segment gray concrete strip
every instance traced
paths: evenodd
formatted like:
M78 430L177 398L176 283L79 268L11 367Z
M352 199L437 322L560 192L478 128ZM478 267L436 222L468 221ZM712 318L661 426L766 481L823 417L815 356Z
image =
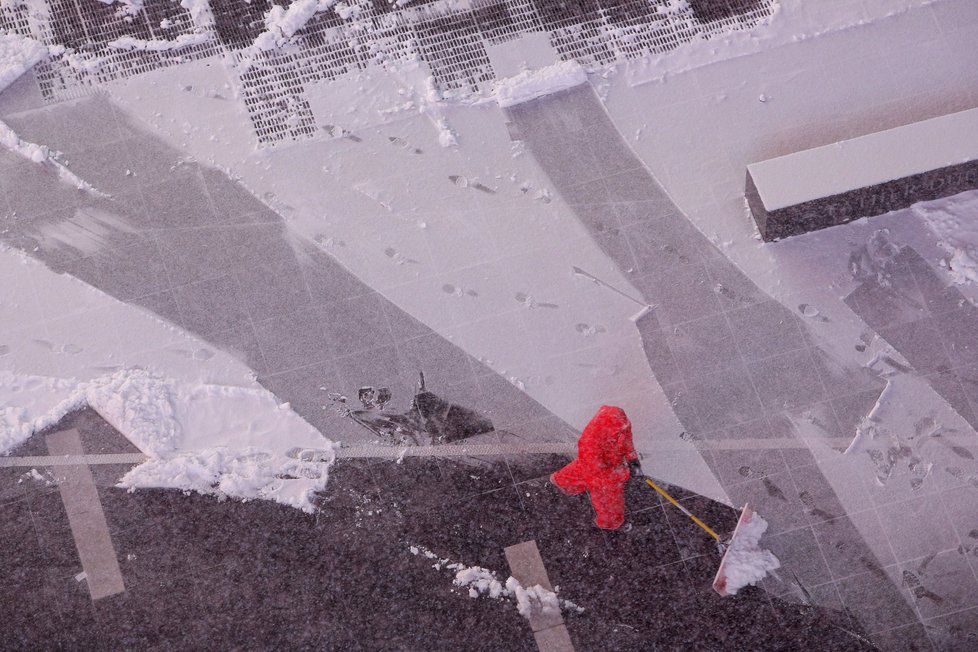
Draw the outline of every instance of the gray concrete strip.
M525 587L540 586L549 591L553 590L537 545L533 540L506 547L504 551L513 577ZM550 614L538 612L531 613L529 621L539 648L540 652L560 652L573 649L572 645L560 612Z
M60 492L68 517L70 526L93 600L124 592L125 588L118 561L92 475L87 466L77 463L73 465L60 465L51 470L57 479ZM79 433L73 429L48 435L46 441L49 452L53 455L81 456L83 452Z
M574 652L574 647L565 624L557 625L557 626L534 632L534 636L538 649L542 652Z
M532 540L510 546L503 549L513 575L523 586L530 586L539 585L549 591L553 591L541 556L535 541Z
M549 454L575 456L577 451L576 444L553 442L512 445L499 444L415 446L399 447L378 445L341 447L336 452L336 457L346 459L364 458L385 459L397 459L403 457L437 457L444 458L461 457L539 455ZM0 457L0 468L17 467L122 464L138 464L148 460L148 456L138 453L120 453L116 454L104 454L44 456ZM744 438L744 439L699 440L698 444L702 449L721 450L804 449L810 447L804 440L793 438ZM671 451L686 449L667 441L654 442L651 450ZM851 443L851 438L826 438L819 441L829 446L846 446Z
M810 445L805 439L783 437L785 438L735 438L708 440L700 440L696 442L698 448L702 450L720 451L727 450L802 449L809 449ZM818 442L828 447L847 447L852 441L852 437L829 437L817 439Z
M123 454L107 454L44 456L0 457L0 468L8 467L65 466L71 466L78 465L87 466L109 464L138 464L150 459L145 455L138 453L127 453Z
M485 456L504 456L534 454L561 454L576 455L576 444L559 442L557 443L533 443L514 445L499 444L451 445L436 445L395 447L378 445L372 446L340 447L336 452L338 458L385 458L416 457L462 457Z

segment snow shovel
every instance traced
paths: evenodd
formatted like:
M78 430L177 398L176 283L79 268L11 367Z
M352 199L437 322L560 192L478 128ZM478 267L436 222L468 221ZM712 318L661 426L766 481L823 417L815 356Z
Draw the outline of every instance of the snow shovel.
M645 476L644 481L681 511L715 540L722 557L718 570L712 585L719 595L724 597L732 594L727 591L726 563L727 559L727 551L740 532L742 525L749 523L754 513L747 503L742 510L737 525L732 536L727 541L723 541L717 533L677 501L668 493L649 478Z

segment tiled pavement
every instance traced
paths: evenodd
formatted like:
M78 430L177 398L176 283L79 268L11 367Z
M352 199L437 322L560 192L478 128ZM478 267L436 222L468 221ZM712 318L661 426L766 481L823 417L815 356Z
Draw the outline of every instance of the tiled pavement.
M28 134L39 125L45 129L36 139L55 144L69 153L74 171L81 170L116 196L106 214L113 216L152 218L154 225L173 219L169 234L151 233L149 247L144 234L130 232L94 210L88 210L86 226L102 224L110 255L68 254L66 264L75 264L74 273L92 282L104 283L110 293L147 306L165 317L211 339L217 345L238 351L242 358L264 373L262 381L291 400L305 417L330 432L352 440L364 435L359 431L342 432L345 422L338 424L329 411L323 411L323 385L350 392L364 382L393 385L398 399L407 398L416 373L407 350L440 351L433 359L424 358L426 371L431 364L440 372L428 374L438 379L441 369L445 370L444 382L432 387L450 395L452 386L461 390L457 398L467 403L470 396L486 397L484 377L496 377L427 330L414 330L416 322L393 315L381 299L381 310L391 329L391 340L372 326L380 321L364 318L344 333L358 327L364 333L363 340L338 339L325 360L310 361L308 356L295 354L310 349L263 347L256 323L268 323L266 334L278 332L275 319L298 304L304 308L291 313L307 317L295 337L300 337L306 327L315 329L323 323L315 318L325 314L315 294L316 280L309 280L305 257L313 259L312 267L324 270L330 292L336 282L342 287L325 302L332 306L344 301L363 307L357 299L371 292L365 288L348 290L334 263L314 249L302 249L290 259L286 249L292 248L279 219L220 175L191 164L158 166L161 160L175 162L177 154L128 130L123 120L120 124L121 136L103 147L95 144L104 133L112 133L113 118L105 122L105 105L97 100L51 110L41 117L24 114L9 119ZM677 389L691 384L701 390L696 407L702 407L703 397L717 388L702 385L702 379L723 363L722 357L740 355L746 360L749 375L772 347L788 356L810 345L804 330L786 327L782 306L757 293L756 288L725 261L712 259L712 246L697 247L705 242L684 218L660 198L628 194L640 186L626 177L637 169L636 162L622 158L618 184L600 183L576 190L587 192L590 201L600 198L597 209L590 203L574 202L582 221L614 214L615 221L611 225L589 224L596 239L602 243L609 255L619 261L623 269L635 268L636 285L661 305L656 316L662 327L653 335L671 338L665 346L649 346L650 357L669 353L655 362L656 374L677 379L670 386ZM767 497L775 522L787 523L781 532L768 538L773 549L784 558L802 556L807 563L793 564L791 570L819 604L860 605L862 624L871 630L880 629L872 638L883 649L906 648L918 640L926 647L926 634L919 624L902 625L904 614L888 609L886 602L873 601L895 581L913 594L920 615L930 618L927 630L940 649L972 649L978 620L970 595L936 595L930 588L939 584L943 575L967 575L969 558L942 552L937 557L922 556L920 542L911 541L887 560L876 560L865 554L865 546L851 546L867 534L854 528L850 519L843 513L810 456L800 456L792 452L753 451L712 457L715 471L733 488L742 485L744 495ZM944 370L939 351L916 347L913 342L934 343L927 335L929 322L910 319L905 323L873 323L870 312L861 316L905 354L918 371L930 370L934 387L966 418L970 404L961 384L965 367ZM44 179L5 175L13 159L2 159L0 165L4 171L0 185L8 182L3 201L10 199L21 225L56 224L64 225L77 220L77 213L69 220L58 218L58 211L72 206L78 197L59 188L45 188ZM923 524L910 518L926 516L932 504L925 500L914 500L915 510L908 515L903 504L880 509L879 518L907 519L931 538L944 540L946 534L968 541L970 530L953 533L975 516L968 487L948 489L945 501L951 521L937 515ZM851 421L863 414L877 392L873 388L851 405L840 397L828 401L823 422L838 432L851 432ZM668 511L662 515L674 528L689 527L689 537L677 540L684 568L688 573L698 559L710 566L709 549L698 532L677 514ZM736 424L724 436L783 436L781 422L770 418L772 406L759 402L766 416ZM225 255L235 250L235 234L244 236L243 248L259 247L270 254L256 269L243 269ZM692 431L702 435L731 414L738 422L746 416L735 410L718 410L707 413L707 420L695 409L686 414ZM604 142L584 148L563 159L564 163L578 161L582 166L597 162L614 166L617 153L604 149ZM29 249L39 246L37 253L56 266L59 252L64 252L55 228L39 241L26 239L19 243ZM39 538L48 526L46 514L56 511L57 503L45 500L43 492L28 510ZM681 626L671 629L658 621L653 628L681 640L683 629L698 641L714 631L703 621L699 629L680 619ZM650 233L641 212L654 207L656 214L676 217L668 225L670 237L663 238L663 232ZM675 263L698 265L703 274L674 275L665 283L660 272L672 269ZM383 474L375 464L368 473L381 496L382 486L396 486L397 479ZM689 497L694 510L704 510L711 522L726 523L724 514L715 512L699 498ZM181 497L160 495L168 507L160 510L168 523L182 506ZM54 202L40 216L30 213L39 192ZM207 226L179 222L184 214L200 212L203 205ZM541 429L546 432L556 420L526 408L529 421L548 425ZM721 311L732 329L717 341L716 317ZM73 619L78 613L70 601L53 609L64 619ZM171 588L182 581L160 572L151 580ZM404 491L407 502L424 504L429 498L425 493ZM197 599L210 578L199 575L193 582ZM653 564L650 577L668 585L674 578L668 574L660 575ZM251 636L271 635L271 626L261 625L247 633ZM452 370L467 369L461 360L467 358L476 380L465 371L461 378L452 375ZM665 244L661 251L674 259L660 268L657 246ZM187 635L160 624L172 641ZM188 498L203 515L208 513L203 499ZM803 374L796 377L798 392L809 389ZM524 477L518 465L506 465L513 477ZM113 629L112 620L101 620L100 634ZM676 341L674 327L691 326L681 333L686 339ZM723 630L736 644L744 641L741 634ZM268 356L283 363L268 367L265 348L272 348ZM371 633L361 632L359 642L369 647ZM267 574L252 568L261 582L273 581ZM516 493L523 509L533 497ZM344 468L338 469L335 487L342 487ZM440 489L453 472L446 471L436 484ZM229 530L244 529L245 515ZM248 514L251 518L266 519L266 511ZM179 611L178 604L172 607L192 621L191 610ZM315 343L330 336L315 330ZM833 426L831 415L850 423ZM394 553L378 547L378 559ZM761 337L750 337L766 325L770 327ZM714 351L712 360L701 355L703 349ZM401 327L413 336L398 339ZM242 509L263 510L269 506L251 505ZM354 315L375 314L369 309L357 310ZM168 600L164 592L157 596L147 593L153 599ZM351 553L343 567L351 566L355 560ZM265 585L244 592L254 596ZM56 575L64 569L56 566L47 571ZM336 379L335 386L322 380L323 376ZM196 526L183 524L182 531L191 532ZM623 244L622 232L635 237ZM677 602L688 600L688 594L676 595ZM405 476L422 487L417 475ZM611 191L606 200L594 192ZM788 589L770 585L775 594ZM6 233L12 238L19 232L16 227ZM520 396L510 394L502 405ZM574 190L566 186L566 197L571 197ZM302 304L307 293L312 305ZM276 626L285 626L288 621L279 619ZM234 637L227 626L220 631ZM398 375L398 383L389 381L393 374ZM151 623L151 614L139 613ZM582 525L572 536L587 530ZM296 538L302 539L302 530L295 531ZM22 552L23 546L12 546L13 550ZM715 613L707 610L708 618L715 618ZM477 564L476 556L465 560ZM528 424L514 417L513 423ZM348 355L333 355L337 349ZM351 484L359 483L363 477L359 476ZM197 632L207 625L191 628ZM519 534L532 537L533 531ZM913 360L906 350L918 356ZM479 509L489 510L483 502ZM176 589L177 596L187 593ZM126 168L135 173L126 176Z
M493 373L365 287L313 245L292 240L279 218L223 175L178 159L178 154L135 130L100 97L67 105L7 117L27 137L54 143L65 150L74 170L114 194L112 200L90 200L57 185L7 154L0 158L5 174L4 197L17 212L4 223L4 240L29 251L55 269L68 271L122 299L137 303L238 355L258 371L260 380L331 437L355 442L373 436L327 409L326 390L352 393L362 384L389 385L404 407L420 369L426 372L431 390L488 414L498 426L529 437L571 438L575 434ZM724 355L758 356L769 344L794 355L801 336L804 350L812 350L803 329L784 328L782 307L768 299L712 249L669 203L633 194L644 181L633 166L617 176L619 182L604 204L572 204L599 242L623 268L644 270L636 285L661 306L655 317L671 328L682 323L683 310L692 310L702 323L715 324L718 313L736 321L736 342L705 339L672 340L667 347L649 346L650 362L671 389L686 387L687 375L702 386L697 409L684 412L688 431L702 437L710 431L697 411L714 390L701 382ZM893 602L878 602L902 576L901 561L873 558L808 453L772 450L705 455L733 497L758 503L773 525L770 544L793 572L767 584L772 594L799 599L799 583L818 604L848 609L879 641L927 636L912 612ZM774 407L761 405L766 415L713 433L720 437L788 437ZM942 626L967 617L966 598L947 599L930 624L930 635L960 637ZM659 252L675 258L681 270L702 269L719 283L706 286L693 275L675 275L668 284L655 280L678 267L660 264ZM656 215L671 216L669 237L659 251L647 223L653 207ZM95 135L66 131L68 122L121 133L117 141L95 147ZM692 558L710 551L695 528L680 545L681 554ZM822 401L827 414L857 419L867 406ZM708 419L746 418L735 411L706 411ZM619 221L608 228L589 220L604 213ZM929 567L941 571L959 560L943 556ZM680 516L665 512L674 528L693 528ZM661 355L665 351L683 362L683 375ZM29 197L43 195L49 203L41 213ZM623 243L622 233L633 230L646 239ZM750 326L765 328L766 337L749 339ZM612 160L616 154L595 147L593 155ZM926 583L940 577L912 571ZM204 227L185 220L199 214ZM877 389L862 394L870 405Z
M123 301L132 302L238 356L256 372L260 382L331 439L347 442L372 441L377 436L338 414L327 395L332 391L354 398L362 385L388 386L393 392L392 410L407 410L422 370L430 392L478 411L491 419L497 429L540 440L573 440L576 436L565 423L482 364L366 286L313 243L293 235L280 217L220 171L190 162L121 115L104 96L96 96L69 103L21 112L3 117L23 138L61 150L72 171L112 197L100 200L75 191L10 152L0 152L1 189L11 212L0 211L0 241L28 252L56 271L68 273Z
M559 192L607 253L656 309L637 323L650 364L687 432L696 440L752 438L771 439L796 436L791 420L801 416L820 425L826 436L841 437L851 434L878 399L884 383L864 368L835 361L818 347L796 315L755 287L677 208L620 137L591 87L585 85L508 109L509 118ZM736 505L750 502L771 523L772 545L784 564L783 582L773 581L767 584L775 594L795 594L816 588L821 604L842 604L873 634L916 623L918 617L909 600L882 567L895 563L886 541L865 541L807 448L782 451L775 446L747 451L703 451L704 457Z
M452 573L432 568L432 562L409 552L409 546L422 546L447 559L494 570L503 580L509 573L503 549L521 541L536 541L550 578L562 595L586 608L582 614L565 613L565 620L577 650L739 649L870 650L858 625L842 612L785 603L754 587L732 599L721 599L709 588L719 555L703 534L637 479L628 485L629 527L610 534L591 527L593 514L585 497L564 497L543 479L562 459L523 460L508 466L496 461L453 462L411 459L402 462L338 462L316 516L264 501L244 502L155 490L128 493L110 485L123 469L95 467L99 491L126 585L126 593L92 602L83 583L74 578L81 569L56 486L23 477L24 470L0 469L0 513L2 517L0 575L9 599L0 602L0 647L7 649L201 649L219 641L224 649L533 650L533 632L511 603L472 598L452 585ZM127 451L129 444L92 413L84 410L56 426L78 428L87 452ZM729 529L737 518L734 510L676 491L687 504L719 527ZM30 439L15 455L43 452L40 435Z
M953 286L948 286L921 256L909 246L905 246L886 264L881 276L866 279L845 300L852 310L899 352L966 421L978 430L978 311L978 307L973 305Z

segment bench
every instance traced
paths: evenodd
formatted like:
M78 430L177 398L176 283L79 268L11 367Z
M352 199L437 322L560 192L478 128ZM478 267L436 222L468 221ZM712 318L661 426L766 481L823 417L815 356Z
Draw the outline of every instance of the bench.
M748 165L745 196L763 240L771 241L905 208L919 202L933 200L978 188L978 109L971 109Z

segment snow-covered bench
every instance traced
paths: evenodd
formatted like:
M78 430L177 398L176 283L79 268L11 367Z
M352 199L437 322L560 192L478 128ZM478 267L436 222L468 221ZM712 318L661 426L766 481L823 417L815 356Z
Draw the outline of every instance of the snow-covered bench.
M960 112L752 164L747 167L746 194L751 211L764 240L770 241L904 208L918 202L931 200L978 188L978 108Z

